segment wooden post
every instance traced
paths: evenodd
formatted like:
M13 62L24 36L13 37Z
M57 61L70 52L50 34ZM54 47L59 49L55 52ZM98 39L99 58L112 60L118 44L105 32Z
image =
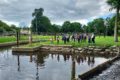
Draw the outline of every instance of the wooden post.
M17 48L19 45L19 32L18 30L16 34L17 42Z
M29 43L32 44L32 33L30 29L29 32Z

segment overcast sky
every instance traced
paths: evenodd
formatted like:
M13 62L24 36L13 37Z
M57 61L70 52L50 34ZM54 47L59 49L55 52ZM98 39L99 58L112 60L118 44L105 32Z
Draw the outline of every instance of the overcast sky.
M32 18L32 12L33 12L35 8L40 8L40 7L44 8L44 15L47 16L48 16L52 23L58 24L62 24L64 21L68 20L72 22L76 21L78 22L82 22L80 23L85 24L95 18L103 16L102 17L110 16L111 12L109 12L109 7L106 3L106 0L0 0L0 20L2 20L8 23L8 24L25 25L30 25Z

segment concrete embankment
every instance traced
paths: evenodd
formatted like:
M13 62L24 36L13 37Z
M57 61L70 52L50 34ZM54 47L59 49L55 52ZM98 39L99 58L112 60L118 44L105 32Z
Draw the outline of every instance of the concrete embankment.
M114 56L118 55L117 54L117 50L118 52L117 47L111 47L107 48L97 47L93 46L95 47L92 47L88 46L90 47L76 48L71 45L39 45L35 47L14 47L13 46L12 51L17 52L28 52L41 51L56 52L63 52L80 54L84 54L97 55L95 54L103 56L109 55Z
M99 74L104 70L111 66L113 62L114 62L120 59L120 56L117 56L112 59L105 62L90 70L80 75L78 75L78 80L88 80L94 76L98 75Z
M72 52L72 46L70 45L39 45L41 46L31 47L13 47L12 50L14 52L32 52L39 51L52 52Z

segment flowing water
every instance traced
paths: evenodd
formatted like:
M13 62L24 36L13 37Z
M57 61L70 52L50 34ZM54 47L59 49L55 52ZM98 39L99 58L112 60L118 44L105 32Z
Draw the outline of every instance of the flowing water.
M0 80L72 80L72 78L76 77L80 74L81 74L102 63L108 60L110 58L98 57L92 56L78 55L56 54L39 52L33 53L12 53L12 52L11 48L5 48L0 50Z

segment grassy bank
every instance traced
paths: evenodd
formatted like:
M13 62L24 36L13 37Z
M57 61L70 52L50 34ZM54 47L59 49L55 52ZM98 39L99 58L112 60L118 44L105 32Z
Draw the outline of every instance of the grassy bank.
M66 45L72 45L77 47L81 47L90 45L101 46L112 46L116 45L120 46L120 36L119 38L119 42L115 43L117 42L114 42L114 37L113 36L109 36L105 37L101 36L102 37L96 37L95 42L97 43L94 44L90 43L89 45L88 41L84 42L77 43L79 42L75 41L77 42L71 41L70 42L65 44ZM59 44L56 43L58 42L54 41L53 43L55 45L64 45L64 43L61 39ZM48 42L48 44L51 44L51 42Z
M5 37L0 37L0 43L13 42L17 41L16 40L16 37L14 36L3 36ZM23 36L19 39L22 41L23 40L27 40L27 37L25 36Z
M51 41L49 39L53 37L54 36L45 36L44 40L45 39L48 39L48 41L46 42L42 42L36 43L25 45L25 47L32 47L41 45L71 45L76 47L80 47L91 46L103 46L101 47L106 46L114 46L115 45L120 46L120 42L114 43L116 42L114 42L114 38L112 36L102 37L104 36L98 37L96 37L95 41L97 42L94 44L91 43L90 45L87 41L85 42L81 42L79 43L76 41L77 42L71 41L68 43L64 44L64 43L60 38L60 40L59 44L56 43L58 42L54 40L52 44ZM37 37L41 38L44 36L39 36ZM119 41L120 41L120 37L119 36Z
M14 36L1 36L0 39L0 43L13 42L17 41L16 40L16 37ZM33 35L33 40L46 40L50 39L51 36L39 36ZM30 38L27 36L21 36L20 39L20 41L27 40Z
M63 44L65 43L61 40L61 36L60 39L60 40L59 44L56 44L58 43L54 40L52 44L50 41L50 39L55 37L51 36L38 36L34 35L33 38L33 40L43 40L41 41L48 40L45 42L35 43L26 45L28 48L30 46L31 47L39 45L48 44L46 45L72 45L77 47L81 47L90 45L101 46L112 46L116 45L120 46L120 36L119 38L119 42L115 43L114 41L114 37L112 36L102 37L104 36L99 37L96 37L95 41L97 42L94 44L90 43L92 44L88 44L88 41L84 42L77 43L79 42L75 41L77 42L71 41L69 43ZM9 36L5 37L0 37L0 43L11 42L15 42L16 41L16 37L14 36ZM21 42L23 40L28 40L28 36L21 36L20 38Z

